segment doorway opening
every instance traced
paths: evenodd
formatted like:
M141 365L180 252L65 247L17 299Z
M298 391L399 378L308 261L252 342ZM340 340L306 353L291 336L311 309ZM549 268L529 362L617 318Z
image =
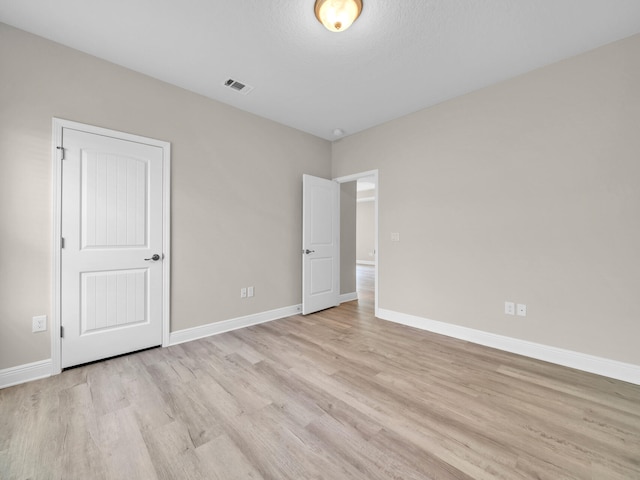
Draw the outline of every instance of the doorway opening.
M375 181L374 177L365 177L357 180L356 216L356 282L359 302L361 306L374 311L376 250L375 241Z
M352 182L357 182L357 193L355 201L356 216L355 235L350 241L354 242L353 248L355 252L355 265L341 263L341 268L355 270L356 280L356 285L359 301L363 306L368 303L371 305L373 313L377 316L378 308L378 287L379 283L378 254L378 170L373 170L336 178L335 181L341 184Z

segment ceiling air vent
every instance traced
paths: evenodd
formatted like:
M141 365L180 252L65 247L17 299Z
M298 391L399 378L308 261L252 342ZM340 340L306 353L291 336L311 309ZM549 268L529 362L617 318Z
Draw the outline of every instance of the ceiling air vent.
M238 92L244 95L246 95L252 91L255 88L246 84L230 78L224 81L224 85L229 88Z

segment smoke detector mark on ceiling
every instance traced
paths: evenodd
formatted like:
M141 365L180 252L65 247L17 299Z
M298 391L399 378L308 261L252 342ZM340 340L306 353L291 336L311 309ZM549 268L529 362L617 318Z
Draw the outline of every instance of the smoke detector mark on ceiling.
M244 95L246 95L252 91L255 88L244 83L236 80L229 78L224 81L224 86L234 90Z

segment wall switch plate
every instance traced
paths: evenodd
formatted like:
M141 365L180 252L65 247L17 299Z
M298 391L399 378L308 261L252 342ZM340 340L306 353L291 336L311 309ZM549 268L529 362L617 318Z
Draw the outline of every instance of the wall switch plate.
M240 296L242 298L246 298L247 296L247 289L243 287L242 289L241 287L241 291Z
M398 242L400 241L399 233L395 232L394 232L392 233L391 234L391 241Z
M251 286L247 288L247 296L249 297L253 297L254 295L254 288L255 287Z
M46 331L47 327L47 319L46 315L41 315L43 316L38 316L32 317L32 331L33 333L42 331Z
M526 304L517 304L517 315L520 316L525 317L526 315L527 309Z
M505 301L504 312L506 314L511 315L515 315L515 304L516 303L512 302Z

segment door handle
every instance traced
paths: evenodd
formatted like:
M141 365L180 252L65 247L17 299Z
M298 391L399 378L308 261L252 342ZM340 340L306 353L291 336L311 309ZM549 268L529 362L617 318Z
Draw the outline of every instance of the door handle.
M302 251L304 252L302 253L307 254L314 253L315 251L316 250L311 250L307 249Z
M143 260L148 261L156 261L160 259L161 258L159 254L153 254L151 258L146 258Z

